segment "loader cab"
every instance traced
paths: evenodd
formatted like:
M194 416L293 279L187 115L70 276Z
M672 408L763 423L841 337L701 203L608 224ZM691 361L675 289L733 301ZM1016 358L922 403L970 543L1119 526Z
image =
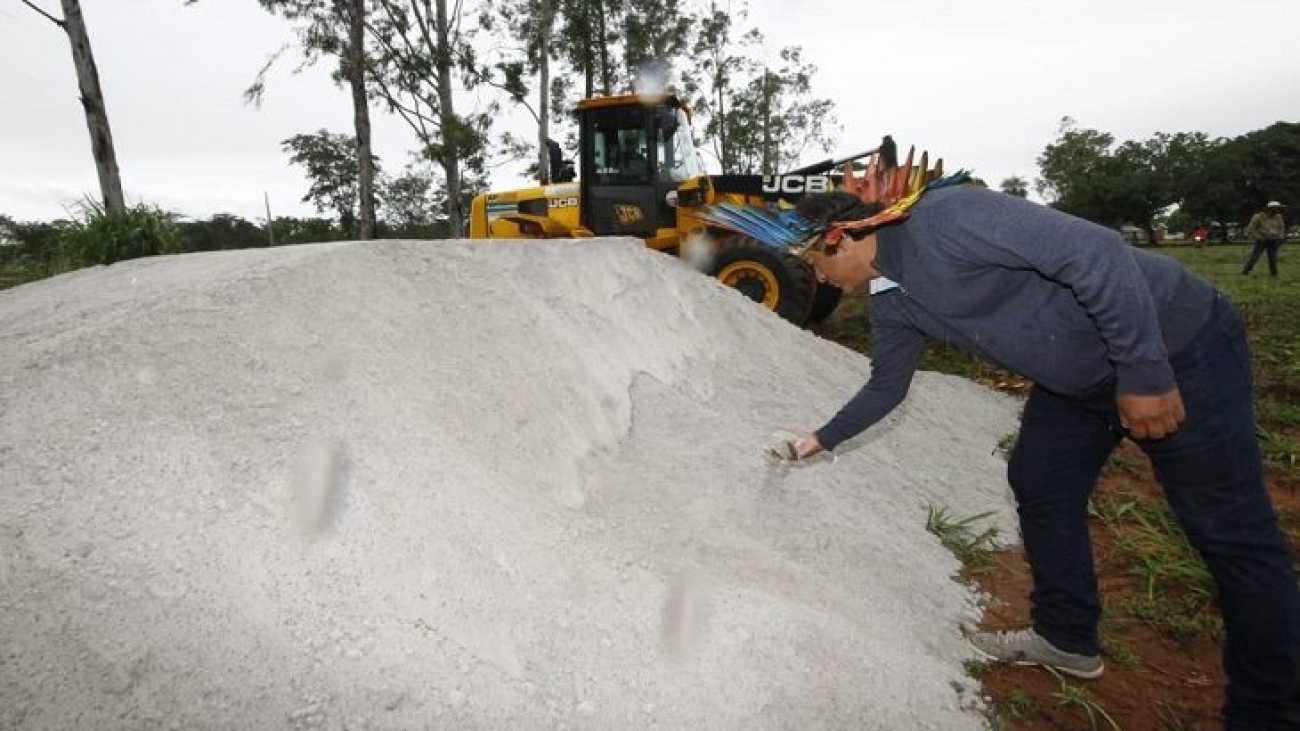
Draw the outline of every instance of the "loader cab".
M705 173L693 144L687 112L673 96L652 105L634 95L589 99L579 105L581 160L580 183L581 223L596 235L623 235L653 237L657 229L676 227L676 214L673 202L680 183Z

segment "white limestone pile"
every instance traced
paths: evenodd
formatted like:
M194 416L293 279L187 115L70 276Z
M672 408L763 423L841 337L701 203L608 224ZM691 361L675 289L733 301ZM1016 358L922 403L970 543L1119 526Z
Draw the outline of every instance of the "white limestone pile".
M870 364L861 356L791 326L718 283L627 239L553 242L371 242L189 255L121 262L0 293L0 729L192 729L979 729L978 687L962 667L972 655L957 628L979 616L974 596L952 579L959 565L924 527L927 505L960 517L991 510L1005 529L1011 513L997 442L1014 430L1015 402L958 378L921 373L899 414L828 458L789 468L768 463L760 452L779 427L816 427L862 384Z

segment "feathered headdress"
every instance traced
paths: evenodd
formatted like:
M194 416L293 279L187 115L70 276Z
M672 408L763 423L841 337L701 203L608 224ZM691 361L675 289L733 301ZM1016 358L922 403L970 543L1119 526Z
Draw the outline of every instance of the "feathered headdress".
M907 219L910 210L927 191L968 181L969 175L964 169L944 178L940 159L932 169L928 165L928 153L922 151L919 164L913 165L915 148L910 148L904 164L898 165L892 140L886 137L886 143L872 153L863 171L854 171L852 161L845 164L842 190L874 208L884 207L879 212L861 220L843 221L810 220L791 210L774 211L726 203L716 204L701 212L699 217L709 224L747 236L768 245L798 254L811 249L837 245L846 233L872 230Z

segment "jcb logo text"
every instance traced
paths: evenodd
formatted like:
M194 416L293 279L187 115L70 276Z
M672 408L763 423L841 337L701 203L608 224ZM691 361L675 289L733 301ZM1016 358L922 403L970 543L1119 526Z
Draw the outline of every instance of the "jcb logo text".
M831 191L831 182L828 176L810 176L789 175L785 176L764 176L762 187L764 193L785 193L790 194L805 193L822 193Z

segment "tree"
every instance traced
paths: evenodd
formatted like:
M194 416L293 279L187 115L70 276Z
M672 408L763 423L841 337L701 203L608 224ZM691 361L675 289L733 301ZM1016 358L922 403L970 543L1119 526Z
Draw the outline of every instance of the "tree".
M376 172L373 162L368 101L366 90L366 62L364 46L365 28L365 11L364 0L348 0L346 11L348 30L348 43L342 57L341 70L348 80L353 103L354 121L356 136L356 157L358 168L358 183L361 224L360 238L364 240L373 238L376 219L374 183Z
M351 236L345 232L339 231L328 219L318 218L308 218L278 217L274 220L274 228L278 232L277 241L282 244L295 244L324 242L345 239Z
M90 136L103 203L106 213L112 216L125 215L126 208L111 130L96 65L79 0L61 0L64 18L56 18L28 0L20 0L26 5L64 30L70 42L83 108Z
M776 70L764 65L757 75L730 95L730 109L719 123L726 127L726 136L730 150L727 156L736 161L736 169L724 172L777 174L795 165L809 147L829 151L832 141L830 135L836 126L833 114L833 101L811 97L811 79L816 70L812 64L803 62L800 47L787 47L779 53L781 64Z
M757 64L747 56L733 53L731 35L733 18L745 19L746 15L744 5L733 14L730 4L724 9L719 7L717 2L710 2L709 10L695 21L699 30L691 52L699 65L703 77L692 84L698 90L694 102L695 111L708 121L703 127L704 136L713 141L714 153L723 171L730 172L737 169L736 151L729 134L734 116L732 100L738 93L738 85L743 77L753 75L757 70ZM761 40L761 34L752 31L741 40L741 47L745 48Z
M1111 135L1093 130L1080 130L1073 119L1064 116L1061 121L1056 142L1048 145L1038 159L1040 177L1036 184L1037 192L1050 202L1057 203L1075 198L1086 197L1084 190L1103 164L1114 141Z
M1253 131L1235 138L1207 141L1199 152L1200 162L1193 174L1188 175L1182 208L1192 217L1209 221L1244 222L1268 200L1281 200L1290 204L1300 202L1300 124L1279 122L1261 130Z
M1223 223L1246 220L1252 211L1250 196L1245 189L1243 172L1245 168L1245 145L1238 141L1221 138L1211 142L1196 172L1189 176L1184 192L1181 211L1200 224Z
M451 235L464 235L467 205L473 194L484 185L485 161L489 129L498 106L491 102L484 111L463 115L456 110L456 86L470 87L487 73L479 64L467 31L462 31L462 5L458 2L449 10L447 0L378 0L370 30L379 47L372 58L376 88L390 109L406 122L421 142L423 156L439 165L446 187L446 216Z
M1112 227L1128 224L1142 226L1147 232L1148 240L1154 242L1154 221L1165 211L1177 204L1186 204L1190 196L1194 197L1194 187L1206 178L1206 161L1216 146L1202 133L1158 133L1145 141L1127 141L1112 149L1113 137L1099 131L1078 129L1070 118L1062 120L1060 137L1038 158L1042 175L1038 189L1051 197L1054 207Z
M1028 194L1028 183L1025 179L1018 176L1014 176L1004 179L999 186L1001 191L1006 194L1022 198L1026 198Z
M491 7L480 18L480 26L492 33L500 23L519 44L516 58L508 58L497 63L495 69L502 78L497 82L489 72L483 75L483 81L503 89L512 101L526 108L537 123L536 144L533 148L536 177L541 184L551 183L547 152L547 144L551 137L551 62L553 54L552 38L556 17L556 0L504 0ZM527 98L529 90L524 78L536 75L538 96L536 107L530 104ZM505 146L516 156L528 148L519 144L509 135Z
M683 55L690 47L691 30L695 19L683 12L679 0L626 0L626 10L623 20L626 76L644 91L655 92L674 85L673 61Z
M372 164L373 159L367 89L367 61L365 45L366 15L365 0L258 0L267 11L301 23L299 34L308 64L313 63L323 55L336 57L339 63L333 77L338 81L346 80L351 93L355 130L353 159L357 169L356 179L359 196L360 228L358 234L361 239L374 238L375 204L374 184L376 171ZM245 95L250 101L259 102L265 90L265 75L277 58L278 53L265 66ZM188 0L189 5L198 0Z
M705 137L712 142L713 152L725 174L755 173L774 174L789 169L810 149L829 150L836 127L833 102L812 97L811 82L817 67L803 60L801 47L793 46L781 49L776 65L764 60L764 35L756 29L746 31L735 41L736 22L745 20L748 7L742 2L710 0L707 8L691 21L698 31L690 48L691 63L685 84Z
M1151 199L1159 194L1152 190L1150 150L1140 144L1128 142L1112 153L1114 139L1111 135L1094 130L1077 128L1073 120L1067 117L1062 120L1058 141L1049 145L1038 159L1041 176L1037 185L1039 191L1056 208L1110 227L1131 223L1150 228L1150 218L1159 209L1151 210Z
M599 93L605 95L613 94L618 78L615 58L611 57L610 50L616 40L609 28L609 19L623 17L625 0L559 0L558 12L559 32L552 41L558 55L580 74L583 80L583 98L589 98Z
M1283 200L1293 206L1300 202L1300 123L1278 122L1264 129L1249 133L1240 141L1243 147L1242 157L1245 164L1245 187L1254 199L1254 207L1258 208L1271 199Z
M434 172L420 163L409 165L401 175L394 177L383 177L380 184L382 221L385 226L397 231L411 231L434 226L439 220L438 210L445 207L445 201L434 191Z
M241 217L230 214L216 214L205 220L186 221L175 224L186 243L184 247L185 251L208 251L262 247L268 245L268 236L263 228Z
M322 129L312 134L299 134L283 141L282 146L290 155L290 163L303 166L311 184L302 202L312 202L318 211L335 213L345 234L355 236L359 195L358 167L354 156L356 147L355 140L347 135L335 134ZM372 159L372 168L378 170L378 162Z
M1154 225L1156 216L1179 198L1168 177L1165 153L1165 140L1157 137L1143 142L1129 141L1122 144L1114 151L1111 163L1108 167L1110 191L1105 200L1112 225L1133 224L1145 230L1148 243L1156 243Z

